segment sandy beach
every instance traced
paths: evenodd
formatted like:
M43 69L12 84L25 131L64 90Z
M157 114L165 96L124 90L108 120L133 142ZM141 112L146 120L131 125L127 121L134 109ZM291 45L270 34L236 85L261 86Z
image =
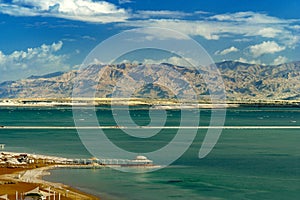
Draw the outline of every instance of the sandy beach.
M43 180L42 177L50 174L49 170L57 168L101 168L110 166L117 167L149 168L154 168L161 167L158 165L154 165L152 160L150 160L146 157L141 155L131 160L121 159L102 159L100 160L95 158L87 159L70 159L61 157L26 153L4 152L4 151L0 153L0 197L4 195L9 195L10 199L16 199L16 192L21 196L38 187L38 191L33 192L48 198L50 197L54 199L86 199L95 200L100 198L82 192L61 183L56 183ZM54 198L55 195L58 198Z
M9 199L16 199L16 191L18 192L19 198L27 192L34 189L38 187L41 191L50 193L52 194L51 199L54 198L54 193L57 200L59 199L59 195L61 200L81 199L92 200L96 200L100 198L85 193L60 183L55 183L43 180L42 177L50 174L49 170L59 167L71 167L75 165L56 164L62 162L66 159L64 158L54 157L50 156L36 155L15 153L9 152L1 152L0 177L0 197L7 194ZM20 159L24 157L26 155L27 160L19 163ZM54 162L52 164L46 163L45 164L45 160ZM32 158L35 158L34 163L29 163L32 162ZM16 159L19 161L17 163ZM43 162L40 160L43 159ZM4 160L6 160L4 164Z
M0 196L7 194L9 199L15 199L17 190L19 194L24 193L38 187L46 191L50 189L52 193L55 192L56 194L56 198L57 200L60 193L62 200L67 199L71 200L72 199L78 199L95 200L100 199L96 197L82 192L63 184L59 183L55 183L43 180L42 181L42 177L49 174L48 170L55 168L57 166L51 165L53 166L49 166L32 169L27 169L25 170L21 168L0 168Z

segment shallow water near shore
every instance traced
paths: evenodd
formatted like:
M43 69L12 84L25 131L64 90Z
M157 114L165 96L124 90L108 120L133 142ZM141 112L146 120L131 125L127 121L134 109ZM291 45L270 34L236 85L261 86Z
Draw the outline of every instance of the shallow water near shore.
M299 145L300 137L300 129L256 129L224 129L216 146L208 156L202 159L198 159L198 152L206 132L204 129L198 130L198 134L193 143L183 156L168 167L154 172L137 174L120 172L109 168L99 169L56 169L51 171L51 175L43 178L47 180L64 183L99 196L103 199L113 199L117 200L130 199L297 199L300 194L300 149ZM92 157L82 144L75 130L42 130L38 129L28 130L0 129L0 143L6 144L5 150L10 151L35 153L72 158L88 158ZM300 126L300 108L233 108L227 110L226 126ZM9 126L74 126L71 108L0 108L0 125ZM123 135L119 129L110 129L105 132L114 143L125 149L135 152L141 151L146 152L159 148L168 143L174 136L176 130L164 130L156 137L152 138L150 142L146 140L133 140L129 137ZM146 109L132 109L131 115L139 125L147 125L149 121L149 115ZM115 125L110 110L101 108L96 113L102 125ZM168 125L179 125L180 112L174 110L168 112ZM210 117L210 110L202 110L200 114L201 118L200 125L208 125Z

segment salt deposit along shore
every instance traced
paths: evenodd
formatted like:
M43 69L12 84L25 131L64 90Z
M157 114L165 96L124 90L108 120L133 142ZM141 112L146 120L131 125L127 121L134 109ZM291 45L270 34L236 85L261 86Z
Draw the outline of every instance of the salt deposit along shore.
M0 155L0 198L9 199L25 199L25 196L31 193L35 193L39 195L44 199L54 199L69 200L76 199L95 200L99 198L82 192L63 184L59 183L55 183L47 181L40 179L45 175L49 175L49 170L59 167L96 167L89 164L70 164L70 160L65 158L56 157L30 154L22 153L2 152Z
M278 100L256 99L246 99L228 100L224 100L220 99L219 102L217 99L212 102L210 100L192 101L188 100L166 99L158 99L136 98L10 98L8 99L0 99L0 107L63 107L79 107L102 106L112 105L129 106L149 106L154 109L182 109L201 108L205 109L214 108L214 109L221 108L232 108L244 106L285 106L289 107L294 106L298 107L300 104L300 100Z
M160 168L161 166L153 164L153 161L144 156L138 156L134 159L130 160L126 159L99 159L95 158L87 159L70 159L66 158L25 153L1 152L0 155L0 198L8 195L11 199L22 199L30 192L36 193L44 197L44 199L65 199L100 199L98 198L81 192L60 183L55 183L42 180L42 176L51 174L47 171L57 168L88 168L117 167L146 168Z

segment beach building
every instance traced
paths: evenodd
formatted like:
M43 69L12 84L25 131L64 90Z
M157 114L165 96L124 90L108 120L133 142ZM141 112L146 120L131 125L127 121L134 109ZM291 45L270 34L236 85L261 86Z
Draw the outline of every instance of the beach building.
M147 157L143 156L139 155L141 156L137 156L135 159L131 160L130 159L130 164L133 165L149 165L153 164L153 161L148 159Z

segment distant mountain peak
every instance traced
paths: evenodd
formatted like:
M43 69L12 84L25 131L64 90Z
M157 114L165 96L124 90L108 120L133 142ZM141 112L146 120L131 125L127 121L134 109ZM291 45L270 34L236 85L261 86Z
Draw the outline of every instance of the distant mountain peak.
M33 75L27 78L28 79L32 79L47 78L51 78L59 76L60 76L65 72L55 72L47 74L41 76Z
M203 79L201 73L205 73L205 68L198 71L186 67L173 65L168 63L162 63L158 65L150 65L122 63L114 65L92 65L88 67L83 71L84 77L81 82L91 86L85 88L86 92L90 92L97 91L96 97L111 97L115 86L122 78L129 80L134 80L132 74L136 74L140 73L140 67L145 67L147 76L138 80L139 84L127 84L126 88L133 91L137 91L133 94L137 97L156 98L174 98L174 94L166 87L160 86L157 81L166 81L172 84L173 89L180 94L184 96L187 92L184 85L192 85L199 98L209 97L209 93L206 84ZM244 63L232 61L225 61L216 64L222 76L225 85L227 100L234 100L242 101L253 100L300 100L300 61L283 64L277 66L271 65L264 65ZM73 88L76 79L77 71L74 70L69 72L56 72L40 76L32 76L26 79L15 81L7 81L0 84L0 98L64 98L72 96ZM179 72L178 74L184 76L183 82L180 79L181 86L172 83L178 81L179 77L171 73L168 67ZM98 79L101 74L101 80ZM121 90L119 94L123 95Z

